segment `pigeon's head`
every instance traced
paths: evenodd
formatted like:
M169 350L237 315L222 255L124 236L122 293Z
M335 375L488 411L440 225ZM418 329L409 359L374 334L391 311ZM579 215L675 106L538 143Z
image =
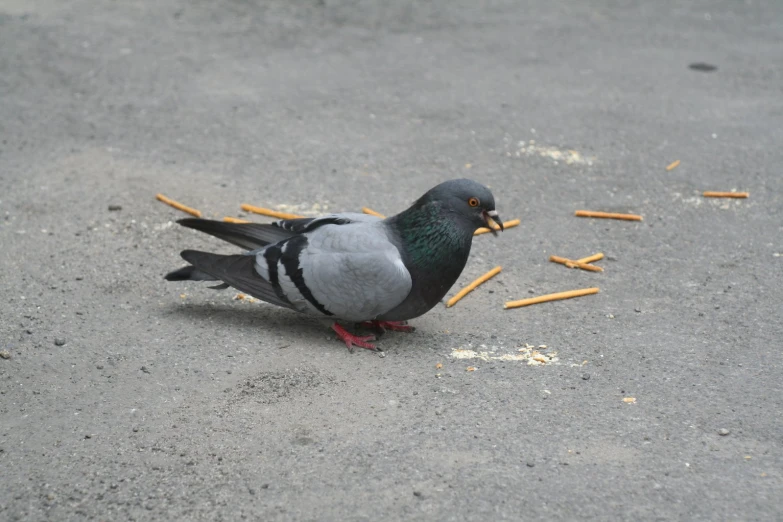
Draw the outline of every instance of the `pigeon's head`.
M444 182L431 189L427 194L431 200L440 201L450 211L456 213L477 227L488 227L494 235L498 235L491 222L497 223L501 231L504 227L496 211L494 198L490 190L482 184L469 179L457 179Z

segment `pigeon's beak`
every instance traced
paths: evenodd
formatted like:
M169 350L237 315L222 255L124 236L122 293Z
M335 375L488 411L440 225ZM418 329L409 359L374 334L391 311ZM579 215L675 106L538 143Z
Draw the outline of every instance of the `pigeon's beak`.
M491 231L494 236L497 236L497 232L494 224L498 224L497 225L502 232L504 230L504 226L501 219L500 219L496 210L491 210L489 211L484 211L484 219L488 227Z

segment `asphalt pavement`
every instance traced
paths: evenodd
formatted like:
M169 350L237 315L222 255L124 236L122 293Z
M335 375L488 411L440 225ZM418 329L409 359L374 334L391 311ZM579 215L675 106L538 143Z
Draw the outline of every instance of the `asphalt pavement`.
M783 520L783 334L783 3L756 1L492 1L384 2L379 0L213 1L0 0L0 520ZM522 222L498 236L478 236L458 288L499 264L504 271L451 308L439 307L414 322L416 333L386 333L379 342L386 355L348 350L318 321L194 283L166 283L162 275L183 265L178 253L187 247L229 253L237 249L174 224L184 214L155 200L160 192L215 218L265 219L240 211L241 202L309 215L370 207L387 215L400 211L439 181L468 176L493 188L501 217ZM596 286L600 294L505 311L507 300ZM549 263L548 256L583 257L602 251L601 274ZM577 209L640 213L642 222L576 218ZM706 199L704 190L749 191L748 199Z

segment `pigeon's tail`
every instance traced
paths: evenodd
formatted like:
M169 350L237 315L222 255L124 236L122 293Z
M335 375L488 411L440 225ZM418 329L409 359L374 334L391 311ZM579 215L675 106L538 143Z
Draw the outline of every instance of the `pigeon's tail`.
M165 278L170 281L192 280L201 281L223 281L223 285L210 288L225 288L229 286L249 295L273 304L290 308L291 304L280 291L276 291L275 287L259 275L255 268L256 256L252 255L223 255L191 250L181 252L181 257L192 265L169 273Z
M213 281L218 279L204 272L198 270L193 266L187 266L171 272L166 275L165 279L169 281L186 281L190 280L195 281Z
M193 266L187 266L171 272L166 275L165 279L169 281L216 281L218 279L205 272L199 271ZM224 283L208 287L217 290L222 290L228 288L230 285Z
M177 221L182 225L211 235L247 250L254 250L297 234L272 224L248 223L234 223L196 218L187 218Z

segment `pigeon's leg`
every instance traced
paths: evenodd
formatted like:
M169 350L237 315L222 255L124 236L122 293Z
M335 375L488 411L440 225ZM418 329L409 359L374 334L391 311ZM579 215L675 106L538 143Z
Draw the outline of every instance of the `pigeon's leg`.
M407 325L407 321L382 321L374 320L372 321L366 321L361 323L362 326L377 329L380 333L384 333L387 330L405 332L411 332L415 331L415 327Z
M357 336L345 330L342 326L335 322L331 326L340 339L344 341L349 351L353 352L353 346L357 346L371 350L378 351L375 345L371 344L367 341L375 340L375 336Z

